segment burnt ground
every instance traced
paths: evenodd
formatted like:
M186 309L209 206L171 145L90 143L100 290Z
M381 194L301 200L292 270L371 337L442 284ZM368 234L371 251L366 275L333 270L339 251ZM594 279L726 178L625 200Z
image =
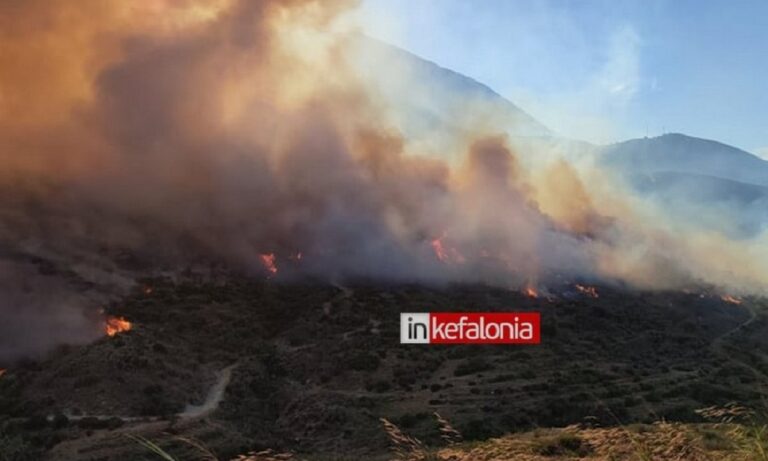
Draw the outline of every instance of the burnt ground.
M579 292L570 285L548 288L550 295L531 298L515 291L478 285L456 285L437 287L351 283L341 287L311 281L285 283L233 276L178 282L162 278L146 280L150 293L142 285L108 310L133 322L131 331L84 346L62 348L44 361L19 363L0 380L0 448L20 459L93 460L154 459L124 434L133 433L166 443L172 434L196 437L224 460L249 450L271 448L311 454L342 454L354 459L387 452L387 440L378 418L385 417L428 444L440 445L440 434L432 414L438 411L469 439L482 439L539 427L552 427L587 421L602 426L655 421L699 421L695 409L733 401L758 408L768 386L768 319L763 313L765 300L747 299L739 306L710 293L640 292L598 285L598 299ZM542 345L427 346L399 344L399 312L450 311L540 311L542 315ZM217 379L217 372L235 364L219 407L195 419L178 417L188 403L200 405ZM170 441L169 448L184 457L184 448Z

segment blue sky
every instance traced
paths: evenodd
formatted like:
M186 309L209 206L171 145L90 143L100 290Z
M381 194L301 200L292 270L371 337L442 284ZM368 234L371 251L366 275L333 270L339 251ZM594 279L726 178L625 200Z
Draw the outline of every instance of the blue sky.
M768 0L707 1L681 0L587 1L509 0L364 0L359 13L367 33L485 83L563 135L601 143L674 131L721 141L768 157Z

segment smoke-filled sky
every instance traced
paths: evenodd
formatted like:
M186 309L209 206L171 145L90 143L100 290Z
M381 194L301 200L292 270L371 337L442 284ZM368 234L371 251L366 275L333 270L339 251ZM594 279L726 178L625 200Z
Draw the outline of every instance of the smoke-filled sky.
M286 280L308 275L333 281L356 278L415 282L482 281L515 289L588 279L650 289L702 288L742 293L765 293L768 270L768 242L765 232L739 239L685 222L631 191L583 146L547 136L545 128L481 90L466 90L462 79L358 34L360 28L344 16L356 3L345 0L250 0L125 2L32 0L0 4L0 231L0 359L45 351L57 343L91 339L99 334L92 313L137 280L161 271L177 273L201 261ZM31 326L39 327L21 341L11 333ZM728 210L696 210L727 218ZM265 268L265 260L275 264L276 275Z
M558 0L511 1L497 0L469 2L460 0L364 0L361 12L366 29L370 34L482 81L523 107L552 128L568 136L603 143L673 131L718 140L758 154L768 155L768 85L764 83L768 70L768 2L760 0L735 1L611 0L570 1Z

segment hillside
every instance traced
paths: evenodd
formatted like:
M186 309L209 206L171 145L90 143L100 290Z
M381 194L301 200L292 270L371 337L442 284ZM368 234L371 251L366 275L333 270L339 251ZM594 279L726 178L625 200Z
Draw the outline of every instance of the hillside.
M634 139L604 147L601 151L604 164L622 171L637 174L649 174L661 172L671 172L716 177L761 186L768 186L768 162L750 153L716 141L692 137L681 134L667 134L652 138Z
M470 134L475 126L508 134L519 149L537 157L553 152L573 160L597 155L598 163L624 176L637 192L654 201L675 216L684 216L689 225L720 232L733 238L749 238L760 234L768 223L768 162L740 149L715 141L678 134L668 134L653 138L634 139L606 146L596 146L560 137L513 103L481 83L398 48L369 38L361 38L358 51L362 75L386 101L392 102L392 114L398 129L417 142L428 139L428 147L442 150L441 155L451 156L451 146ZM443 140L449 132L449 141Z
M515 104L485 85L469 77L445 68L402 49L367 37L356 37L353 60L365 84L371 88L371 93L380 97L380 102L386 106L397 128L410 140L435 142L448 136L460 139L479 128L486 130L506 133L512 137L533 138L556 136L552 131Z
M438 451L433 455L437 460L452 461L557 461L592 460L596 461L627 460L637 461L650 460L672 460L703 461L707 460L742 461L762 459L759 446L766 441L759 434L764 427L736 424L686 424L659 422L651 425L636 425L606 428L583 425L575 425L560 429L542 429L518 434L514 434L476 444L458 444ZM417 460L419 456L412 456L412 460Z
M718 231L732 238L748 238L760 235L768 223L768 187L745 183L723 178L686 173L668 172L655 172L647 174L629 174L629 181L637 192L663 206L677 217L682 219L688 226L697 226Z
M713 261L683 258L666 249L686 240L685 230L667 240L663 223L637 236L632 218L594 216L577 168L563 168L564 178L552 175L553 200L571 206L600 229L570 227L542 211L528 187L526 161L537 155L578 158L598 153L604 165L621 173L639 193L665 205L673 216L741 238L755 236L764 228L768 163L727 145L677 134L601 147L560 139L530 115L483 84L398 49L370 40L360 42L360 68L348 73L345 60L294 66L297 53L282 56L289 65L267 69L280 52L254 59L254 44L240 36L252 26L239 11L216 20L219 26L187 38L168 36L155 47L132 40L123 57L90 76L97 85L92 107L56 108L78 123L75 131L39 129L52 137L31 153L45 173L9 173L0 193L0 461L113 461L153 459L146 440L156 440L182 460L200 455L187 441L196 440L222 460L267 448L309 459L385 459L398 430L418 438L426 451L460 459L623 458L628 440L670 435L681 451L696 446L709 428L697 409L734 403L759 409L768 390L768 305L765 298L729 295L724 286L741 287L728 278L742 262L729 259L742 242L715 248ZM540 311L543 343L536 346L407 346L399 344L399 313L427 311ZM294 102L273 96L303 87L323 71L323 84ZM443 417L462 435L462 444L446 448ZM678 286L677 290L638 290L629 284L653 270L647 286ZM61 153L82 171L58 170ZM748 270L733 280L761 281ZM628 424L648 425L629 438ZM743 266L764 268L756 255Z
M572 283L543 288L539 298L504 289L470 285L426 287L364 283L338 287L308 281L300 286L220 274L214 277L199 275L183 281L150 279L108 310L133 322L133 329L85 346L63 348L46 361L21 363L0 379L0 428L18 444L43 449L51 460L99 459L108 460L142 459L140 446L123 436L127 433L163 440L167 431L200 439L223 459L251 450L271 448L309 455L380 456L389 448L379 418L386 418L431 446L441 446L440 434L431 415L438 411L471 441L539 427L556 427L588 421L606 427L628 422L701 421L695 409L735 401L757 408L768 385L768 357L764 353L768 321L761 311L764 301L731 299L704 292L636 292L600 285L593 291L579 291ZM399 311L470 310L540 310L543 318L543 345L535 347L493 346L414 347L398 345ZM187 405L202 406L219 381L224 395L206 411L185 415ZM221 381L225 369L231 370L231 379Z

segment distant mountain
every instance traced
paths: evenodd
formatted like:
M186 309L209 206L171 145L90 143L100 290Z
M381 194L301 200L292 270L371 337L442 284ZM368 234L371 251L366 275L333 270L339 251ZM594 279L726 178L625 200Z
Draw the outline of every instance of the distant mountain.
M382 101L389 104L401 131L416 139L448 133L458 135L475 131L479 127L496 131L503 131L514 137L550 137L554 134L546 127L523 110L485 85L469 77L445 68L402 49L361 35L356 42L355 61L362 76L362 81L372 85L372 94L379 94Z
M733 238L747 238L757 235L765 228L768 221L768 187L745 183L717 177L673 172L660 172L649 174L638 174L628 175L631 183L636 191L656 201L678 218L686 222L700 227L718 231Z
M507 133L516 146L537 154L538 158L551 154L573 158L596 155L599 163L624 177L634 190L692 225L719 231L737 238L755 236L768 225L768 162L743 150L715 141L678 134L668 134L652 138L635 139L606 146L599 146L560 137L519 107L480 82L391 45L366 37L359 37L355 60L363 82L371 85L371 94L380 96L379 102L389 106L392 119L399 131L408 138L446 156L461 154L451 151L476 134Z
M607 146L601 149L603 164L634 174L650 174L664 172L684 173L722 178L754 185L768 186L768 162L752 154L734 147L715 141L692 137L681 134L668 134L653 138L635 139Z
M599 148L600 162L622 175L635 190L646 197L654 200L673 215L690 224L721 232L735 238L747 238L760 234L768 223L768 162L745 151L719 142L692 137L680 134L667 134L660 137L636 139Z
M660 172L649 174L636 174L634 184L639 191L656 193L665 192L675 193L690 200L706 202L717 201L725 201L745 205L760 202L768 202L768 187L757 185L711 176L672 172Z

